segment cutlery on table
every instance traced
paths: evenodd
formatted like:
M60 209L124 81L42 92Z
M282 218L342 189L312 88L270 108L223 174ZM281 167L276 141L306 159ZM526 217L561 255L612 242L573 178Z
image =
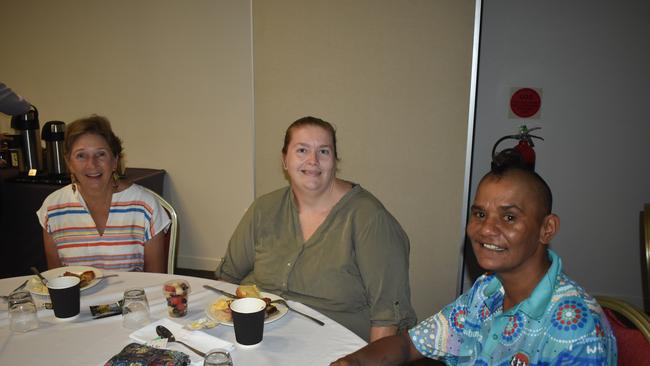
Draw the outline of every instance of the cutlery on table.
M324 322L311 316L301 312L289 306L287 302L283 299L271 300L271 304L276 303L280 303L287 307L290 310L310 319L320 325L324 327ZM209 285L203 285L204 288L217 292L231 298L237 299L238 297L235 295L226 291L219 289Z
M26 286L29 281L30 280L25 280L22 284L10 292L11 293L15 292L22 289Z
M20 285L16 288L11 291L10 294L14 292L18 291L22 289L28 284L29 280L30 279L26 280Z
M48 280L42 276L39 270L35 267L30 267L30 269L34 274L38 276L38 277L41 281L43 285L47 285Z
M209 285L203 285L204 288L217 292L230 298L238 299L236 298L239 298L235 295L226 291L225 291Z
M175 342L179 343L183 345L194 352L202 357L206 357L206 354L196 349L181 341L175 339L175 338L172 332L167 328L159 324L156 328L156 332L160 337L165 338L170 342Z
M295 308L290 307L288 303L283 299L282 299L271 300L271 304L275 303L279 303L284 305L285 306L290 310L303 316L310 319L311 320L322 326L324 326L324 322L311 316L294 309Z
M109 274L111 275L106 275L94 278L94 280L102 280L106 278L115 277L120 276L117 274Z
M10 294L14 292L18 291L24 288L27 284L29 280L25 280L22 284L13 290L8 294ZM8 301L8 295L0 295L0 298L6 301Z

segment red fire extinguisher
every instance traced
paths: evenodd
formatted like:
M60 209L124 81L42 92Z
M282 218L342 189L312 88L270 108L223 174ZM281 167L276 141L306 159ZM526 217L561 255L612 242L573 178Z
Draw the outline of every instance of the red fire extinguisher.
M523 162L533 170L534 170L535 166L536 155L533 146L534 148L533 138L544 140L542 137L531 135L530 132L536 130L541 129L541 127L536 127L528 129L526 125L522 125L520 128L519 133L515 135L506 135L499 139L494 145L492 151L492 158L495 158L497 146L503 141L507 139L514 139L519 140L518 144L514 147L512 149L519 153Z

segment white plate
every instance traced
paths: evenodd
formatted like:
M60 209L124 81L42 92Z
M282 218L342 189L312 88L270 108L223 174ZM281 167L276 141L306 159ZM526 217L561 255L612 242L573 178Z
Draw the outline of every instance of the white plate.
M270 323L277 320L281 318L288 312L288 308L283 304L277 303L272 304L279 310L265 319L265 324ZM208 306L205 311L207 316L212 320L228 326L233 326L232 321L220 321L217 317L211 310L213 304L220 300L225 299L229 299L228 297L222 296L211 303ZM261 292L262 297L267 297L273 300L283 299L275 294L265 292Z
M76 274L80 274L86 271L92 270L95 274L95 278L103 276L103 272L99 269L87 266L69 266L65 267L60 267L40 273L48 280L54 278L62 276L66 272L72 272ZM32 294L50 296L46 286L42 284L38 278L34 275L29 281L26 287ZM101 280L94 279L86 286L81 288L81 292L98 284Z

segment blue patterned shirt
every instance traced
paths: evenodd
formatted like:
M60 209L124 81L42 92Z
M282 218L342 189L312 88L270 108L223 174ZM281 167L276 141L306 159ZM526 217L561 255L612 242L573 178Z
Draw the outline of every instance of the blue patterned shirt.
M616 342L610 326L596 300L563 273L561 260L553 251L548 250L551 267L529 297L509 310L503 311L504 288L494 274L487 274L480 277L469 291L439 312L410 330L409 334L414 345L422 355L443 361L450 365L499 365L510 366L555 365L616 365L617 359Z

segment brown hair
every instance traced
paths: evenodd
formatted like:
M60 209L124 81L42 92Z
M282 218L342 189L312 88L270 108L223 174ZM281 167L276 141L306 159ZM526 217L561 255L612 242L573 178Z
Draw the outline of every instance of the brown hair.
M293 122L286 130L284 140L284 144L282 150L283 155L286 155L289 144L291 140L293 130L305 126L316 126L322 128L328 132L332 138L333 146L334 158L338 161L339 159L337 151L336 131L332 124L324 120L314 117L310 116L306 116L299 119Z
M95 115L78 119L67 125L65 131L64 154L69 160L72 151L72 147L78 138L86 134L94 134L102 137L107 143L112 153L118 160L118 166L117 171L120 175L124 173L123 158L123 151L122 142L120 138L116 136L112 130L110 122L106 117Z

